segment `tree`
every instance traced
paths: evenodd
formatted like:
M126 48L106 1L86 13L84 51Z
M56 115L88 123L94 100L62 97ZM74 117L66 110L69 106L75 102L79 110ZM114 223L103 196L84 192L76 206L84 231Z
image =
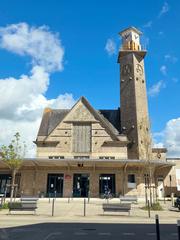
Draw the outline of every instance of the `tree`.
M2 159L7 165L10 168L12 176L11 185L10 197L10 201L11 203L14 195L15 179L16 174L21 166L25 155L25 151L26 147L25 143L21 144L20 143L20 135L18 131L14 136L9 145L2 145L1 149L1 153Z
M152 166L151 162L152 160L152 139L150 130L150 126L149 122L147 118L142 118L142 120L139 125L139 126L141 133L141 142L142 142L140 150L140 155L145 161L146 170L147 174L146 176L147 186L145 186L145 191L147 191L147 187L149 189L150 199L150 205L152 205L152 185L153 181ZM146 199L147 198L147 194L144 195L146 195ZM147 199L146 200L147 203Z

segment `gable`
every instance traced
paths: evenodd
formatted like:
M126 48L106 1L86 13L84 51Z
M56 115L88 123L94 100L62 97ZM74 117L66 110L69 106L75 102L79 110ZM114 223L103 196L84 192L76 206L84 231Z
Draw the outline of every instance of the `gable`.
M82 101L78 101L76 105L72 108L68 115L65 117L63 121L66 122L97 122L97 120L94 116L85 105Z

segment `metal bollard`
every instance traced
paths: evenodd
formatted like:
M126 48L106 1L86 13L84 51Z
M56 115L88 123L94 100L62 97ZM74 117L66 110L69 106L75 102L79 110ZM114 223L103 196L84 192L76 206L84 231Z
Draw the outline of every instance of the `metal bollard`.
M178 240L180 240L180 220L177 220L177 224L178 236Z
M84 197L84 216L86 216L86 199Z
M90 191L88 191L88 204L90 201Z
M150 219L150 201L148 199L148 215Z
M68 203L70 203L70 197L68 197Z
M156 239L159 240L160 240L160 235L159 222L159 217L156 213L155 217L156 227Z
M53 197L52 206L52 216L54 216L54 205L55 199Z

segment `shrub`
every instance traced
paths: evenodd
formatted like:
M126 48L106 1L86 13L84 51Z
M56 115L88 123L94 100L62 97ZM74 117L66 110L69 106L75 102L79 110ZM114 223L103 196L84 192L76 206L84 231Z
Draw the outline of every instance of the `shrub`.
M154 202L150 208L150 210L157 211L162 211L163 209L159 202L155 203ZM147 210L148 210L148 206L145 206L140 209Z
M8 204L9 203L4 203L0 209L9 209Z

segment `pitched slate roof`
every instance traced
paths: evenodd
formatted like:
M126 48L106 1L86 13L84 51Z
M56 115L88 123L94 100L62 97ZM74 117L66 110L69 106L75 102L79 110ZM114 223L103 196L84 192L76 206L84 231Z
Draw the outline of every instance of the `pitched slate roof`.
M59 124L70 111L70 109L51 109L48 111L47 112L45 108L40 126L38 134L38 136L48 136L53 129Z
M44 111L43 115L38 134L38 136L48 136L56 127L66 116L71 110L72 109L52 109L46 108ZM87 100L83 97L81 97L82 102L83 102L95 112L97 117L108 127L113 134L117 136L120 132L120 109L114 110L94 110Z

